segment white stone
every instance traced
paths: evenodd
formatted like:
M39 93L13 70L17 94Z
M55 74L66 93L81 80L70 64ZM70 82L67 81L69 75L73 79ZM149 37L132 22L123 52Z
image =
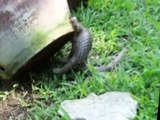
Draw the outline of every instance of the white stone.
M61 103L61 108L72 118L70 119L74 119L82 118L88 120L128 120L135 117L136 115L137 107L137 103L133 98L132 100L131 95L130 93L122 92L108 92L104 94L98 96L93 93L89 94L88 97L82 99L76 100L65 100L65 101ZM63 112L60 110L59 109L58 113L63 116Z

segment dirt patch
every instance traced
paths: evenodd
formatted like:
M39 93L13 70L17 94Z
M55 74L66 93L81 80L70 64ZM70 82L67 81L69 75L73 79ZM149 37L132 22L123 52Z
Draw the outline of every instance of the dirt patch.
M0 120L7 120L11 119L11 118L15 120L19 118L24 118L24 119L26 118L27 108L22 106L19 101L18 101L16 97L10 96L5 100L3 101L2 99L0 102L0 107L1 105L0 110Z
M0 100L0 120L7 120L11 119L16 120L20 119L22 120L26 120L27 116L27 106L25 106L25 103L28 103L32 101L33 99L32 100L31 86L31 82L26 80L26 81L23 82L23 85L21 82L17 81L0 81L0 95L3 95L4 91L6 91L10 94L8 94L6 99L4 100L3 101L1 96ZM12 87L16 84L20 85L16 88Z
M0 100L0 120L10 120L8 119L19 120L17 119L26 120L27 118L27 113L28 115L27 108L29 106L25 106L25 103L28 103L33 101L33 98L31 93L28 93L28 91L23 90L25 91L20 91L16 92L18 91L14 92L16 91L11 91L7 98L8 99L2 100Z

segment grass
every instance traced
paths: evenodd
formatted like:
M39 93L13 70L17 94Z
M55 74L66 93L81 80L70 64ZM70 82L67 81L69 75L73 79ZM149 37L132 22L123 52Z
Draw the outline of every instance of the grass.
M133 98L137 100L139 105L136 118L133 120L156 120L157 116L158 101L159 97L160 83L160 13L160 0L89 0L89 4L87 8L85 8L82 6L77 9L77 11L72 11L72 15L76 16L80 22L82 24L92 32L93 40L93 47L90 54L88 61L88 66L92 71L92 74L89 76L85 76L85 71L76 72L72 71L72 72L66 75L55 75L51 73L43 73L39 75L31 73L33 82L32 85L32 93L36 96L33 103L24 103L25 106L28 106L28 119L45 120L53 120L66 119L64 118L60 118L57 113L61 102L66 99L74 99L86 97L89 93L94 92L99 95L110 91L122 91L129 92L133 94ZM110 71L103 73L98 73L93 70L92 69L92 65L98 65L105 64L109 63L114 55L120 51L123 47L127 47L128 51L123 59L120 64ZM61 55L65 55L62 49Z

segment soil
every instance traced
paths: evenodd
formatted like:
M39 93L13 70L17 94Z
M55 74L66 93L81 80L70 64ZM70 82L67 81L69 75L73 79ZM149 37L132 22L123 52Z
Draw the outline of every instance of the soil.
M38 95L36 95L32 93L32 85L34 82L34 80L31 80L29 73L25 73L25 75L21 76L22 77L16 79L16 81L14 80L0 80L0 120L26 120L29 113L28 114L27 108L29 108L32 106L25 106L25 104L23 104L21 100L22 100L26 103L32 103L34 102L33 98ZM44 68L44 72L47 68L48 69L49 64L47 67L48 62L44 62L47 64L42 64L40 69L39 66L35 69L34 73L39 74L37 73L42 73ZM5 91L9 92L9 94L5 100L2 100L1 96ZM13 86L16 84L18 84L18 87L14 88ZM55 101L50 100L53 102ZM48 104L50 103L45 103ZM30 117L32 117L31 115Z
M33 101L31 90L30 82L25 82L22 84L21 82L13 81L0 81L0 95L4 93L4 91L10 92L6 99L2 100L2 98L0 98L0 120L19 120L17 119L26 120L27 118L27 114L28 114L27 110L27 106L24 105L21 100L24 100L25 103L28 103ZM16 89L13 88L13 84L14 86L17 82L19 85Z
M6 99L8 100L0 101L0 107L1 105L0 112L0 120L8 120L12 118L14 120L18 119L20 117L24 119L26 118L27 108L23 107L22 106L19 101L15 98L13 97L9 97L11 98Z

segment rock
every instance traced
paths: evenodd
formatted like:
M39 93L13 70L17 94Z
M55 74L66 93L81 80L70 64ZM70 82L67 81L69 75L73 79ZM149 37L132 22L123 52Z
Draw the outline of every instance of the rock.
M98 96L93 93L89 94L88 97L82 99L76 100L65 100L65 101L61 103L61 107L71 118L72 119L76 120L80 119L87 120L128 120L135 117L136 115L137 106L137 102L131 98L131 94L126 92L108 92L104 94ZM64 115L61 109L58 112L59 114L63 116Z

